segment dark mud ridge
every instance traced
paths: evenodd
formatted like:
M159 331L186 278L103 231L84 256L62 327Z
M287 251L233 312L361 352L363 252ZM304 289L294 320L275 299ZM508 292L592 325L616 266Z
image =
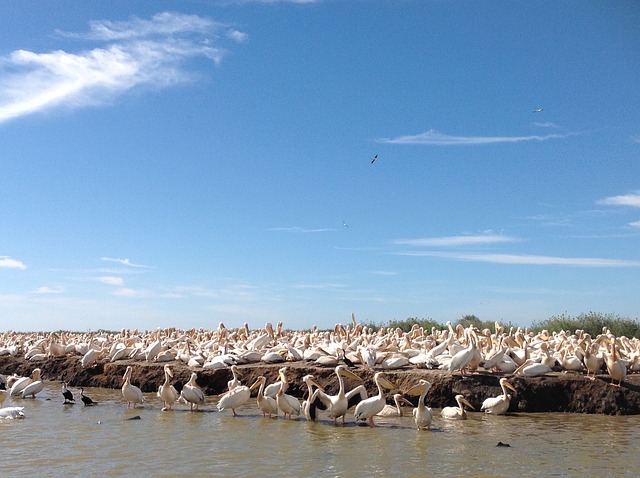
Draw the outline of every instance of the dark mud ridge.
M600 375L593 381L577 373L554 372L542 377L509 377L509 381L518 391L513 395L509 412L558 412L627 415L640 414L640 375L629 375L621 387L612 386L608 375ZM28 361L21 357L1 356L0 361L0 374L29 375L35 367L41 368L43 380L65 381L72 386L120 388L127 364L133 366L132 382L144 392L155 392L164 380L163 363L120 361L112 363L99 363L93 368L83 369L77 356L59 357L36 363ZM454 395L463 394L479 410L484 399L502 394L498 382L501 375L481 372L463 377L442 371L411 368L404 368L386 372L391 380L396 383L400 392L407 390L421 379L427 379L432 385L426 399L427 404L435 409L455 404ZM275 365L257 364L239 366L243 384L252 384L258 376L265 375L268 384L277 380L278 369L284 365L288 367L289 393L302 398L306 389L302 381L304 375L312 373L328 393L337 393L337 381L333 368L318 367L305 362L289 362ZM200 369L191 369L181 362L168 362L174 374L174 386L179 392L194 370L198 375L197 382L207 395L214 396L225 392L232 374L229 369L206 370ZM352 370L362 378L370 394L377 394L377 389L373 381L373 372L359 368ZM358 385L348 380L347 387ZM417 398L406 397L415 403Z

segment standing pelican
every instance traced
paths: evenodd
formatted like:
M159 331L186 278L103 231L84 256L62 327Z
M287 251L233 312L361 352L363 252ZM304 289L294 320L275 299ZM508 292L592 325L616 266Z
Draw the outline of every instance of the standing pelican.
M384 408L375 416L384 417L403 417L403 412L401 406L401 402L413 407L413 404L402 396L399 392L393 395L394 405L385 404Z
M31 382L22 389L21 393L23 398L30 396L34 399L36 394L43 390L44 384L40 377L41 369L37 368L32 371L32 378Z
M68 390L66 382L62 382L62 394L64 398L64 404L69 404L72 402L74 402L74 398L72 392Z
M251 391L261 385L261 381L256 381L251 387L251 388L245 385L236 386L224 394L220 399L217 405L218 412L227 409L231 409L234 417L238 416L235 409L243 405L250 399Z
M241 380L240 382L239 378L241 375L238 370L238 368L235 364L231 366L232 380L228 381L228 391L230 391L237 387L242 385Z
M388 389L392 389L396 388L396 385L389 381L383 372L376 372L374 376L374 381L377 385L378 391L377 395L366 399L357 404L354 413L354 418L356 422L363 419L367 419L370 426L375 428L375 423L373 417L381 411L386 403L383 387Z
M268 416L270 419L273 414L278 415L278 410L277 403L275 398L265 395L264 394L264 387L266 382L266 378L264 376L260 376L256 379L256 383L259 383L259 387L257 397L257 404L259 408L262 412L264 417Z
M314 386L320 389L320 387L315 381L315 377L310 374L303 376L303 381L307 386L307 397L302 403L302 409L304 414L307 421L315 421L317 417L317 408L326 409L323 403L318 400L316 403L313 403L314 393Z
M360 385L345 394L345 390L343 377L355 380L362 381L362 379L352 372L347 369L343 364L336 366L335 371L339 384L339 390L337 395L329 395L324 392L318 387L310 400L312 406L317 406L316 400L322 402L330 417L334 419L334 424L337 423L337 419L341 417L344 425L345 420L345 416L349 408L353 407L363 400L367 398L367 392L365 387Z
M127 408L131 407L135 408L137 403L141 404L145 401L142 393L140 389L136 386L131 384L130 382L132 371L132 367L128 365L123 378L124 382L121 389L123 396L127 402Z
M622 382L625 380L627 373L627 365L618 357L616 348L617 340L614 336L613 340L607 339L611 346L611 354L605 354L606 358L606 367L611 379L611 385L620 387ZM619 382L616 385L615 381Z
M464 408L465 405L474 410L475 410L473 406L465 399L463 395L459 394L455 396L455 399L458 404L457 408L452 406L444 407L441 411L441 416L446 419L452 419L463 420L467 418L466 412Z
M164 368L165 380L163 384L158 388L157 396L162 399L163 403L162 411L168 411L172 410L172 405L175 403L179 396L177 391L171 383L171 378L173 378L173 374L169 366L165 364Z
M469 343L468 347L457 352L451 359L448 369L451 373L459 369L464 378L466 369L473 360L477 358L476 353L478 352L472 332L465 329L465 334Z
M200 389L196 383L197 373L193 372L191 375L190 380L184 385L182 390L180 393L181 398L190 404L190 411L198 410L198 405L205 403L205 397L204 392Z
M276 395L276 400L278 407L283 413L286 419L288 414L290 420L292 414L300 415L301 409L300 401L296 398L285 393L288 387L288 382L285 373L287 367L279 368L279 377L282 384Z
M420 379L417 385L416 385L406 392L407 394L412 396L419 395L417 407L413 409L413 414L417 430L431 429L432 416L432 412L431 408L426 406L425 401L426 396L431 386L429 382L423 379Z
M81 399L85 406L92 406L97 404L97 402L95 402L89 397L84 394L84 390L81 386L80 390L81 392Z
M515 392L516 390L507 380L506 378L501 378L499 382L502 389L502 395L485 399L481 407L481 410L488 414L501 415L507 413L511 400L511 395L507 392L507 388Z

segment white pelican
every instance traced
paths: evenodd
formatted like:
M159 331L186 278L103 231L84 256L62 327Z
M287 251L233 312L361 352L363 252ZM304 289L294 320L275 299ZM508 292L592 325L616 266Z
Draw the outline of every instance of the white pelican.
M547 373L552 372L552 369L543 363L539 363L532 359L528 359L514 371L514 375L517 375L525 377L535 377L544 375Z
M241 380L240 382L239 378L241 375L238 370L238 369L237 365L232 365L231 368L232 378L228 383L228 391L230 391L237 387L242 385Z
M5 407L0 409L0 419L8 419L23 418L24 416L23 411L24 407ZM4 390L0 390L0 407L4 402L7 394L9 393Z
M190 404L190 410L192 411L197 410L199 405L205 403L205 397L204 392L200 389L196 383L197 373L193 372L191 375L190 380L184 385L182 390L180 393L181 398Z
M44 384L41 379L40 375L41 371L38 367L32 371L32 378L31 382L22 389L21 393L23 398L30 396L34 399L36 394L43 390Z
M224 394L220 399L217 405L218 412L227 409L231 409L234 417L238 416L235 409L245 404L250 399L251 391L262 384L257 380L251 387L240 385L235 387Z
M627 365L618 357L616 347L617 339L613 337L613 341L607 338L607 340L611 346L611 354L605 354L607 370L611 378L611 384L620 387L622 382L625 380L627 373ZM616 385L615 381L619 382Z
M452 373L457 370L460 370L462 376L465 376L465 370L473 360L477 357L476 353L478 352L472 332L465 329L465 333L469 344L467 348L461 350L454 355L453 355L449 364L448 370Z
M319 389L321 388L315 381L314 375L308 374L303 377L303 381L307 386L307 397L302 403L302 409L304 414L307 421L315 421L317 417L317 413L316 412L317 408L325 409L325 405L320 402L319 401L319 405L312 405L312 399L314 396L314 391L313 387L315 386Z
M417 430L431 429L432 415L432 409L426 406L425 401L426 395L431 387L431 384L422 378L416 385L405 393L412 396L419 395L417 407L413 409L413 414Z
M97 404L97 402L95 402L89 397L85 395L84 394L84 390L81 386L80 390L81 392L81 399L85 406L92 406Z
M259 383L259 387L257 397L257 403L258 407L262 412L264 417L268 416L270 419L273 414L278 415L278 409L276 400L272 397L264 395L264 387L266 382L266 378L264 376L260 376L256 379L256 383Z
M403 415L401 406L401 402L413 407L413 404L402 396L399 392L393 395L393 400L395 405L385 404L384 408L375 416L384 417L402 417Z
M98 349L91 348L85 353L81 359L81 364L82 368L87 368L95 366L97 360L103 356L107 351L106 349L102 349L98 350Z
M138 403L142 404L144 402L144 398L142 392L138 387L131 384L130 380L132 372L132 367L128 365L123 378L124 382L121 390L123 396L127 402L127 408L131 407L135 408Z
M499 382L502 389L502 395L485 399L481 407L481 410L488 414L501 415L507 412L510 404L511 396L507 391L507 388L515 392L516 390L507 380L506 378L501 378Z
M378 395L366 399L357 404L354 413L354 418L356 422L363 419L367 419L370 426L375 428L375 423L373 417L381 411L386 403L383 387L389 389L393 389L397 386L387 379L386 378L384 372L375 372L374 379L378 389Z
M285 393L285 392L288 387L288 382L285 375L286 367L284 367L279 370L279 377L282 384L275 397L278 407L283 413L285 419L289 414L289 420L292 414L300 415L301 409L301 404L298 399Z
M165 380L163 384L158 388L157 396L162 399L163 403L162 411L168 411L172 410L172 406L177 400L179 395L177 391L171 383L171 378L173 378L173 374L169 366L165 364L164 368Z
M27 385L32 382L32 375L25 377L21 377L15 380L12 384L9 392L11 396L19 395L22 391Z
M345 416L349 408L353 407L363 400L367 398L367 392L365 387L360 385L345 394L345 390L343 377L355 380L362 381L362 379L352 372L347 369L345 365L338 365L335 369L335 373L338 378L339 388L337 395L329 395L322 391L320 387L316 384L317 388L310 400L310 407L314 408L318 406L318 401L323 404L329 415L329 417L334 419L334 425L338 418L342 417L343 424L345 421Z
M586 377L592 380L595 380L596 376L600 371L604 363L603 357L599 356L597 353L599 347L598 343L594 342L594 343L587 345L585 352L584 351L583 361L587 371Z
M458 404L457 408L452 406L444 407L441 411L441 416L446 419L454 419L463 420L467 418L466 412L464 408L465 405L474 410L475 410L473 406L465 399L463 395L459 394L455 396L455 399Z
M68 390L66 382L62 382L62 394L64 398L64 404L68 404L72 402L74 402L74 398L72 392Z

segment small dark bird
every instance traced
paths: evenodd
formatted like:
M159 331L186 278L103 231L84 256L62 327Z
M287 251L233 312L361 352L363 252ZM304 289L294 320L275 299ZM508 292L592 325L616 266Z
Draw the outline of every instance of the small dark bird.
M506 443L504 443L500 441L499 441L497 445L495 446L500 447L510 447L510 445Z
M346 357L345 351L343 349L339 349L342 353L342 360L348 368L356 368L356 365L350 359Z
M371 162L372 164L376 162L378 158L378 155L377 154L373 156L371 160Z
M67 385L66 382L63 382L62 387L62 393L65 400L63 403L66 404L71 404L71 402L74 402L74 398L72 392L67 389Z
M90 406L98 404L95 402L89 397L85 395L84 396L84 392L83 388L80 388L81 392L81 399L83 402L85 406Z

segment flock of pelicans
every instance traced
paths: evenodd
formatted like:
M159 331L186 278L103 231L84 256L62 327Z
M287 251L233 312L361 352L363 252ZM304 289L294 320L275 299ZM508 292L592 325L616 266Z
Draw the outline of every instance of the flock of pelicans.
M308 420L317 420L320 410L336 423L340 418L344 424L347 412L353 408L354 420L375 426L374 416L402 416L402 404L413 405L404 396L419 397L413 415L417 429L431 429L433 413L425 402L431 384L423 379L402 393L393 394L394 405L387 404L387 390L399 390L384 371L408 367L439 369L463 375L477 370L522 376L538 376L554 371L569 371L583 374L593 380L597 374L608 373L612 386L620 386L628 372L640 369L640 343L637 338L615 337L606 328L594 338L582 330L538 333L513 328L507 332L496 322L494 330L448 325L446 329L426 331L416 325L408 332L397 329L372 330L358 323L352 315L352 324L345 326L338 324L333 331L284 331L280 322L275 329L269 323L262 329L250 330L248 326L228 330L222 323L216 330L180 330L171 328L145 332L123 330L119 333L45 333L23 334L10 332L0 335L0 355L21 355L36 363L54 356L77 355L83 367L92 367L99 361L133 360L164 363L164 381L156 392L165 412L178 402L187 403L193 412L205 403L205 393L197 384L198 370L230 368L232 375L227 391L218 397L217 406L218 411L230 410L235 417L237 409L248 403L257 388L256 404L264 416L303 416ZM312 374L304 377L304 400L288 394L287 362L306 361L315 366L334 367L339 389L336 395L329 395ZM29 377L0 376L6 390L0 391L0 406L7 397L33 398L46 387L37 366ZM242 384L238 365L252 363L282 363L276 382L269 384L262 375L252 384ZM506 414L515 388L504 377L500 379L502 394L485 399L479 411L492 414ZM132 366L128 366L122 379L121 393L129 408L144 403L143 391L131 383ZM363 382L353 369L357 367L375 371L374 378L378 393L370 397L362 383L351 390L346 390L345 379ZM443 419L466 419L466 408L476 410L462 395L455 395L457 405L443 408L440 414ZM171 365L173 361L185 363L193 370L190 379L178 393L172 383L173 375ZM24 406L1 407L0 418L18 418L24 416ZM62 391L66 404L74 401L73 395L64 382ZM89 406L95 404L80 388L82 401Z

